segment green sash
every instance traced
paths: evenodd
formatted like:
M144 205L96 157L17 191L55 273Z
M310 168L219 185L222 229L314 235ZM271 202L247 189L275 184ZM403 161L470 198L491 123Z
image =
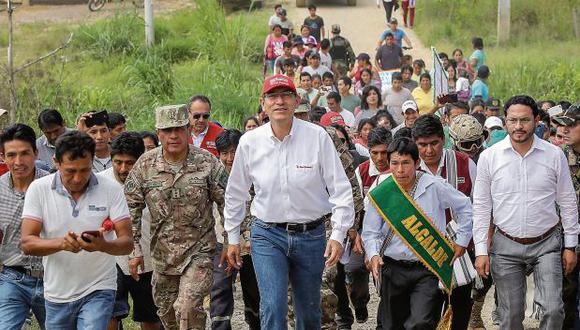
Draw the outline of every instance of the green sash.
M455 254L451 244L439 231L408 194L400 186L393 177L391 175L368 193L369 199L382 218L406 245L427 268L438 277L448 294L454 287L453 265L449 265Z

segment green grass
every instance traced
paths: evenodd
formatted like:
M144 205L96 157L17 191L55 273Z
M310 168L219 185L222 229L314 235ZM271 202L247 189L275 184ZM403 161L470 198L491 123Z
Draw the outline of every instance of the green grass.
M186 103L192 94L207 94L213 101L213 118L226 126L239 127L242 119L257 110L259 88L261 84L261 50L264 36L268 33L265 23L269 12L240 13L227 16L215 0L198 0L195 10L186 9L155 17L156 43L152 49L145 48L143 20L132 10L119 11L114 17L86 24L43 23L21 24L16 27L15 58L18 66L53 49L65 40L70 32L76 34L70 47L51 58L17 75L19 106L16 120L36 127L36 115L45 107L57 108L62 112L69 125L73 125L77 116L86 111L103 108L124 113L128 118L128 129L140 130L153 128L155 106ZM9 105L6 79L0 79L0 105ZM3 32L0 41L0 51L4 51L6 42Z
M436 45L437 50L451 55L454 48L462 48L466 57L472 53L471 38L477 36L484 38L487 61L491 71L490 82L490 94L504 100L516 94L528 94L539 100L547 99L576 101L580 99L580 56L580 42L574 38L572 16L573 0L555 0L548 2L537 0L511 0L511 37L509 43L500 47L496 46L497 40L497 0L433 0L421 2L417 7L416 20L416 30L426 45Z

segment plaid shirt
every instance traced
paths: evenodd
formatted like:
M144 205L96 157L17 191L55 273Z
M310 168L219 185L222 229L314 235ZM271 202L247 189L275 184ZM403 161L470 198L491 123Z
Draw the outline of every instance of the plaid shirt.
M0 246L0 264L7 266L22 266L29 269L42 269L42 257L27 256L23 254L20 247L21 231L21 218L24 201L25 193L14 190L11 174L8 172L0 177L0 206L0 229L5 234ZM35 180L48 174L49 173L37 168L35 171Z

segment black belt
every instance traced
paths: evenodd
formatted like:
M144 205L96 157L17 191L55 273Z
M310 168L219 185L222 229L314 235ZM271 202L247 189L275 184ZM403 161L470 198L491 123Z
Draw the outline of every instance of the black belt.
M324 216L314 221L307 223L291 223L287 222L281 223L271 223L276 226L284 229L289 232L298 232L300 233L312 230L316 228L324 222L326 218L326 216Z
M386 263L396 264L401 266L404 267L412 267L423 266L423 265L420 261L402 260L398 260L385 256L383 256L383 261Z
M17 272L33 277L41 279L43 278L43 270L39 270L29 269L22 266L8 266L4 265L3 268L10 269Z

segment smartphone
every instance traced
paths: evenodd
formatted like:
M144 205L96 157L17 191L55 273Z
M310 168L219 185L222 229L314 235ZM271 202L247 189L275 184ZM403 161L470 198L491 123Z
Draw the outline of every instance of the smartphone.
M448 93L450 94L441 95L437 97L438 101L440 104L453 103L458 101L458 98L456 93Z
M92 113L90 117L86 118L85 123L87 127L88 128L89 128L96 125L105 125L109 122L108 114L106 110L103 110L103 111Z
M89 243L93 242L87 237L85 237L85 234L90 235L95 237L99 237L100 236L100 232L98 231L85 231L81 233L81 237L85 242Z

